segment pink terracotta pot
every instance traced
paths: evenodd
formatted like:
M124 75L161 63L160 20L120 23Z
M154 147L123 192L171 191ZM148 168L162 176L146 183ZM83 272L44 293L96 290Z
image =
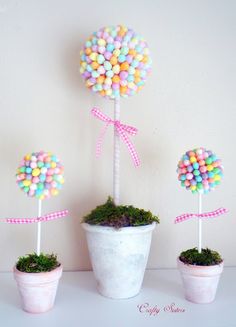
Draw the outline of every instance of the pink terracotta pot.
M53 270L49 272L35 273L28 273L19 271L15 266L14 269L14 277L17 283L17 284L22 302L23 310L24 310L30 313L41 313L45 312L49 310L53 307L58 285L59 280L62 274L62 265Z
M185 297L188 301L195 303L209 303L214 301L219 280L221 274L223 270L223 262L218 265L206 266L202 266L192 265L186 264L179 260L179 257L177 261L178 268L181 274L184 287Z

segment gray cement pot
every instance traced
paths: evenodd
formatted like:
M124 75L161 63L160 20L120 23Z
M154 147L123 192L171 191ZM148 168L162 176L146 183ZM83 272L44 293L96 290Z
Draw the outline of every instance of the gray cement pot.
M86 232L87 241L89 250L90 257L99 293L107 297L115 299L123 299L133 297L140 292L151 244L152 232L156 225L156 222L150 225L134 227L124 227L117 230L111 227L96 226L83 223L82 226Z

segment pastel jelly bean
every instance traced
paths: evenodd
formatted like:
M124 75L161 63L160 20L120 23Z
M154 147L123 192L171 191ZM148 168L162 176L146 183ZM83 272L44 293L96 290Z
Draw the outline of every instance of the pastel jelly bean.
M85 43L80 53L80 72L85 81L87 87L98 94L107 98L114 99L117 97L127 97L133 95L142 89L151 70L151 60L147 44L143 38L132 30L122 25L106 27L96 32L93 33ZM119 75L119 82L112 80L112 83L106 83L106 77L112 78L115 75ZM31 158L27 155L27 161Z
M64 182L63 173L64 173L64 169L59 160L56 156L49 152L40 151L35 153L29 154L26 155L21 162L17 170L16 177L17 183L24 193L31 197L35 197L41 200L48 198L51 196L57 195L62 186Z

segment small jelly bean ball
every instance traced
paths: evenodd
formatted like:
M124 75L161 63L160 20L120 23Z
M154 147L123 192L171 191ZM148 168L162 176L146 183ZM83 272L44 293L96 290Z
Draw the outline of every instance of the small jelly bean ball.
M223 175L223 168L220 161L217 156L210 151L203 148L197 148L199 149L189 150L183 155L178 163L177 174L178 172L178 179L182 186L186 187L187 190L191 190L193 194L198 193L205 194L214 189L220 182Z
M16 179L19 186L27 195L31 197L35 197L41 200L48 198L54 195L57 195L62 186L64 182L63 173L64 173L64 169L57 157L49 152L40 151L32 154L28 154L24 157L19 166L16 173Z

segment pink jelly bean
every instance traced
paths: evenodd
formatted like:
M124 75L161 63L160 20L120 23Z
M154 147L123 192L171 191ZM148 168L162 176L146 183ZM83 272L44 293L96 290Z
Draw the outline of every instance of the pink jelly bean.
M184 165L187 166L191 163L190 162L189 160L184 160Z
M35 191L30 189L28 193L28 195L32 197L33 195L34 197Z
M103 54L105 52L106 48L103 46L99 46L98 48L98 52L101 54Z
M206 166L201 166L199 169L201 173L205 173L207 170Z
M39 179L36 175L34 178L33 176L32 182L35 184L39 183Z
M53 175L54 173L54 169L53 168L49 168L47 172L47 175Z
M111 56L112 58L112 53L107 51L104 53L104 55L105 59L110 60Z
M92 48L92 49L93 52L97 52L98 50L98 46L97 45L93 45Z
M190 186L191 184L189 180L185 180L184 184L185 184L186 187Z
M128 76L128 72L126 71L121 71L119 75L121 80L126 80Z
M47 176L46 178L46 182L49 183L51 183L53 179L52 176Z
M186 176L187 180L191 180L193 178L193 174L191 173L190 173L186 174Z
M30 167L33 169L37 167L37 163L35 162L31 162Z
M112 87L114 90L118 90L120 86L119 83L114 83L113 82Z

